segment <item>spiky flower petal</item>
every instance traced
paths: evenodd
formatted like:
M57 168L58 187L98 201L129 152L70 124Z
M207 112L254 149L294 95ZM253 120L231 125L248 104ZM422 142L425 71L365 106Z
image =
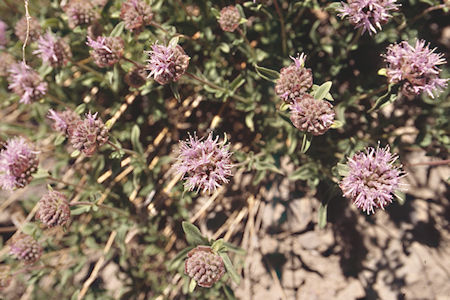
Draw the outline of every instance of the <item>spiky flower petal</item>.
M145 26L150 24L153 18L153 14L149 5L145 1L139 0L128 0L123 2L121 8L121 12L120 16L122 20L123 20L125 24L125 28L137 34L141 32Z
M11 190L15 188L22 188L32 181L32 175L38 170L38 152L33 149L26 141L23 137L15 137L8 140L4 149L0 151L0 186L5 190Z
M222 8L219 19L218 21L222 30L226 31L231 32L235 31L238 27L241 19L241 16L239 10L234 6L229 6Z
M71 0L66 4L62 8L67 15L68 19L69 27L73 29L74 28L81 25L88 25L99 18L99 14L94 5L91 1L81 0Z
M280 78L276 82L275 90L276 94L286 102L289 103L304 94L308 89L312 87L313 82L312 73L311 69L304 68L304 64L306 56L302 53L298 58L290 57L295 62L289 66L281 69L280 74Z
M36 18L32 17L29 20L29 33L28 42L33 42L37 40L40 36L42 32L42 30L41 26L39 22ZM25 42L27 34L27 20L25 16L24 16L16 23L15 28L15 34L19 39L20 41Z
M10 254L15 256L17 259L21 260L27 264L31 264L34 263L40 259L43 250L39 243L32 237L24 234L20 234L19 236L14 238L10 243Z
M57 37L49 31L38 39L38 49L32 53L40 55L41 59L48 64L53 67L60 67L64 66L68 63L72 56L71 50L69 45L64 39Z
M173 168L186 179L185 187L191 191L195 189L210 192L214 191L223 184L229 182L228 178L232 176L232 170L233 165L230 158L232 154L225 143L226 142L218 143L219 136L214 139L211 132L206 139L199 139L195 136L190 135L188 140L184 141L180 141L180 147L177 161Z
M56 112L50 108L48 116L49 119L53 120L52 128L55 130L64 134L67 136L71 136L77 125L82 121L80 116L72 110L67 110L60 112Z
M381 30L383 25L387 23L391 16L390 12L397 10L399 5L396 4L396 0L348 0L347 3L341 2L341 7L337 9L340 13L339 16L343 18L348 17L350 23L356 27L354 28L362 28L362 34L367 30L370 34L377 33L377 29Z
M79 122L73 131L70 137L71 144L74 148L79 150L87 156L92 156L97 149L103 145L108 141L108 129L105 125L101 119L97 119L97 113L94 114L88 113L83 121Z
M152 50L148 51L149 58L147 61L147 70L150 72L148 77L154 77L155 81L163 85L178 81L180 77L184 74L189 64L190 57L186 55L182 47L178 45L174 46L169 45L169 46L160 45L155 43L152 47Z
M29 66L22 62L10 66L10 75L8 79L9 83L9 88L15 93L21 97L20 102L26 104L28 104L41 99L47 92L47 83L43 81L39 74Z
M315 136L324 134L330 128L333 123L335 114L331 103L324 100L317 100L308 94L304 94L289 105L290 111L290 118L295 127L302 131L310 133Z
M223 261L221 257L213 251L211 247L207 246L198 246L187 253L188 257L185 262L185 272L188 276L196 281L199 286L208 288L212 286L215 282L219 281L225 272L225 269Z
M0 76L3 77L7 76L9 75L9 71L12 65L16 63L16 61L15 57L10 54L6 52L0 52Z
M417 95L425 93L434 98L435 94L439 94L442 90L446 88L448 79L439 78L440 70L438 66L446 63L442 53L435 53L436 48L431 50L424 40L417 40L415 46L412 46L405 41L396 44L392 44L387 48L387 52L384 56L387 66L387 74L390 83L398 83L403 84L403 92L407 95Z
M7 35L7 31L8 25L4 22L0 20L0 49L3 49L6 44L7 44L9 39Z
M107 37L99 36L95 41L89 35L87 45L93 48L92 49L91 54L96 64L100 67L106 67L111 66L118 62L123 55L124 47L124 43L121 37Z
M59 226L63 226L69 221L70 217L70 209L69 204L65 195L61 193L56 191L51 190L41 198L39 202L39 208L35 216L44 224L49 227Z
M384 148L376 147L378 148L367 147L364 152L357 153L347 161L348 173L342 180L339 185L342 190L345 197L353 201L354 204L368 214L374 213L376 208L384 209L384 207L392 202L394 192L403 189L400 179L405 176L400 166L395 166L394 163L399 156L390 153L389 145Z

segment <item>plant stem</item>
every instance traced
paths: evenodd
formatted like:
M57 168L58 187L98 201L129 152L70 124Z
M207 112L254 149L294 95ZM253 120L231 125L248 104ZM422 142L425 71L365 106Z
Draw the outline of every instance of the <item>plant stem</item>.
M255 63L257 62L256 59L256 53L253 47L252 47L250 42L244 33L241 29L242 28L238 28L238 31L240 35L241 35L248 46L250 50L251 55Z
M71 60L72 64L73 64L86 71L90 72L94 74L101 79L103 79L103 74L95 70L81 62L76 62L78 61ZM83 61L85 61L84 59Z
M284 19L280 8L277 0L275 0L273 1L277 14L278 14L281 28L282 46L282 50L284 55L287 55L287 42L285 24Z
M435 166L446 165L450 165L450 159L446 159L448 160L433 161L427 162L421 162L417 163L409 164L410 168L412 166Z
M397 31L398 29L399 31L404 29L408 26L412 25L415 22L429 13L435 10L444 9L446 6L446 4L441 4L439 5L430 7L426 9L421 13L412 18L409 23L407 23L405 22L397 27Z
M138 68L142 69L146 67L145 66L131 59L125 57L125 56L123 57L122 58L122 59L133 64L134 65Z
M28 0L24 0L25 13L27 29L26 27L26 35L25 40L22 47L22 55L23 63L26 64L26 54L25 56L26 51L26 47L28 43L30 30L30 21L31 17L29 13L29 4Z
M69 204L69 206L84 205L94 206L94 205L111 211L121 215L129 217L129 214L117 208L110 206L102 204L98 204L90 202L84 201L80 202L73 202Z
M110 141L108 139L107 144L109 145L114 148L114 149L120 153L120 151L122 151L128 154L135 156L139 156L139 153L136 152L132 150L123 148L120 148L114 144Z
M379 93L382 92L386 91L388 89L388 85L387 84L377 89L367 93L363 94L357 98L357 101L363 100Z
M47 179L58 183L62 183L62 184L75 187L77 189L79 189L78 185L70 183L67 182L53 177L51 176L47 176Z
M69 107L69 108L73 109L76 107L73 104L69 103L65 103L62 101L57 97L51 94L46 94L46 96L56 103L61 105L65 108Z
M227 90L224 88L213 83L203 79L191 73L187 72L186 71L185 75L199 82L209 86L213 88L225 92L223 93L227 93ZM231 94L229 97L242 102L247 103L250 101L238 95Z

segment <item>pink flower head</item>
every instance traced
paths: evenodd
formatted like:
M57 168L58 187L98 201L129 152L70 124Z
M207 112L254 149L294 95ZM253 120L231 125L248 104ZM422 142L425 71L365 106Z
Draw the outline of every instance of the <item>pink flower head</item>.
M398 5L396 4L396 0L348 0L347 3L341 2L342 7L337 10L340 12L339 16L343 18L348 17L350 23L354 25L357 28L363 27L363 33L368 30L369 34L377 33L377 27L379 31L382 29L381 25L386 24L391 17L390 12L398 9Z
M43 81L39 74L34 70L23 62L15 64L10 67L9 87L15 93L21 97L20 102L23 103L28 104L41 99L47 92L47 83Z
M218 21L220 26L222 30L229 32L233 32L239 27L240 19L241 21L241 16L239 11L236 7L231 5L231 6L224 7L220 12L220 16Z
M3 49L6 44L7 44L8 40L7 32L6 31L8 27L6 23L0 20L0 49Z
M141 0L129 0L122 3L120 16L122 20L123 20L125 24L125 28L137 34L143 30L146 25L151 24L152 18L153 18L153 14L149 5L145 1Z
M32 181L32 175L37 171L38 165L38 152L33 149L26 141L23 137L16 137L15 138L9 139L6 144L4 149L0 153L0 186L5 190L12 190L15 188L22 188Z
M387 66L387 75L390 83L403 83L403 92L410 95L414 94L418 95L425 92L434 99L434 93L439 92L446 88L448 79L439 78L440 70L437 66L446 63L442 53L434 53L435 49L430 49L424 40L418 40L414 47L404 41L397 44L392 44L387 48L387 52L384 56Z
M209 192L214 191L224 183L228 183L228 178L232 176L231 170L233 166L230 158L232 154L229 150L225 142L219 143L217 136L214 140L211 132L206 139L198 139L195 134L194 136L189 135L189 139L185 141L180 141L180 147L177 162L174 164L173 168L186 179L185 185L187 189L191 191L195 189Z
M57 37L49 31L38 39L38 49L32 53L40 55L41 59L53 67L58 67L65 66L68 62L72 56L71 52L70 47L62 38Z
M375 208L379 208L384 209L385 206L392 202L394 192L402 189L402 185L399 180L405 175L400 167L394 166L394 163L399 156L391 154L389 146L381 149L378 145L376 149L371 147L366 148L365 152L359 152L347 161L348 173L339 184L345 197L353 201L354 204L368 214L373 213Z
M150 71L148 77L154 77L155 81L163 85L178 81L180 77L184 74L189 64L190 57L186 55L182 47L178 45L172 46L166 46L155 43L152 47L152 50L148 51L149 58L147 61L147 70Z
M101 119L97 119L98 113L92 114L88 113L83 121L78 122L71 135L70 136L70 140L73 147L77 149L83 153L88 157L93 155L97 149L103 145L107 142L109 137L108 134L109 131Z
M56 112L50 108L48 116L49 119L53 120L53 124L52 125L53 129L59 132L63 133L67 136L71 136L72 133L78 124L81 120L80 116L78 114L71 110L66 110L62 112Z
M110 37L98 36L96 41L89 36L87 38L88 40L86 44L92 48L91 54L96 64L100 67L106 67L111 66L118 62L123 55L124 47L124 43L121 37Z
M14 238L10 243L10 254L15 256L18 259L22 261L27 264L31 264L37 262L40 258L42 254L43 250L40 244L30 235L21 234Z

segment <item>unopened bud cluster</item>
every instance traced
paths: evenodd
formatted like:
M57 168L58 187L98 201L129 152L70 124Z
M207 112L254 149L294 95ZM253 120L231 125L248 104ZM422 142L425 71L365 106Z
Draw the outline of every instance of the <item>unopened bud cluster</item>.
M51 190L40 199L39 204L39 208L36 215L39 220L45 225L49 227L59 226L63 226L69 221L70 217L70 209L69 204L65 195L59 192Z
M43 250L39 243L32 237L24 234L20 234L19 236L15 238L10 244L10 254L15 256L18 259L22 261L27 264L31 264L34 263L40 259Z
M123 2L121 8L121 12L120 16L122 20L123 20L125 24L125 28L135 33L139 33L143 30L145 26L150 24L153 18L153 14L149 5L145 1L141 0L128 0Z
M113 65L117 63L123 55L124 49L124 43L121 37L110 37L98 36L95 40L88 36L88 40L87 45L92 48L91 54L96 64L100 67L108 67Z
M40 36L42 32L42 30L41 26L39 22L36 18L30 16L29 21L29 27L28 42L33 42L37 40ZM27 35L27 18L24 16L16 23L15 28L15 34L19 39L21 41L24 43L26 39Z
M291 57L295 62L290 65L281 69L279 78L276 82L275 91L277 95L287 103L294 101L312 87L313 81L312 73L311 69L305 68L304 63L305 56L302 54L299 58L295 58Z
M87 113L85 119L77 123L72 132L70 136L70 141L73 147L81 152L87 156L92 156L96 152L98 148L105 144L108 140L108 133L109 131L101 119L97 118L97 113L93 114Z
M218 254L214 253L210 246L198 246L191 250L187 255L188 257L185 262L185 272L188 276L196 281L199 286L204 287L211 287L215 282L219 281L225 272L224 264L222 258Z
M71 0L66 2L68 3L62 8L66 13L68 18L69 27L72 28L83 25L88 25L99 18L99 15L94 5L91 1L87 0Z
M241 16L239 10L234 6L227 6L222 9L220 13L219 21L218 21L222 30L226 31L231 32L235 31L238 27L241 19Z

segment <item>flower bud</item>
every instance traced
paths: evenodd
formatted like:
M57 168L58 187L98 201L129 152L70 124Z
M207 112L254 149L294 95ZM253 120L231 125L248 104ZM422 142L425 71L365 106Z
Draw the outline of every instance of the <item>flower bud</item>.
M35 54L39 54L42 60L48 64L53 67L61 67L66 65L70 60L72 56L71 50L69 45L65 40L54 35L49 31L38 39L38 49L33 52Z
M222 9L220 13L219 21L218 21L220 26L222 30L226 31L231 32L235 31L238 27L241 19L241 16L239 10L234 6L227 6Z
M123 2L121 7L121 11L120 18L125 22L125 28L137 34L141 32L145 26L150 24L152 20L153 14L149 5L141 0L128 0Z
M302 131L310 133L315 136L324 134L330 128L333 123L335 114L332 106L330 102L323 100L317 100L308 94L304 94L289 105L290 111L290 118L295 127Z
M64 10L68 17L69 28L74 28L81 25L88 25L99 18L99 15L94 5L90 1L78 0L70 0L62 9Z
M294 63L287 67L282 68L280 72L280 76L276 83L275 90L276 94L286 102L289 103L303 94L310 88L312 87L313 82L312 73L311 69L308 69L303 66L305 58L303 54L297 58L290 57L294 60Z
M99 36L95 41L89 35L87 45L93 48L92 49L91 54L96 64L100 67L108 67L113 65L117 63L123 55L124 47L124 43L121 37L107 37Z
M215 282L219 281L225 272L225 269L223 261L221 257L213 252L210 246L198 246L191 250L187 255L188 257L185 262L185 272L188 276L196 281L199 286L208 288L212 286Z
M174 46L165 46L157 44L154 44L151 51L148 51L149 58L147 62L147 70L150 71L148 77L154 76L154 80L163 85L178 81L180 77L184 74L189 64L190 57L186 55L182 47L178 45Z
M15 256L18 259L23 261L27 264L31 264L34 263L40 259L43 250L39 243L32 237L24 234L20 234L20 235L14 238L10 245L10 254Z
M33 42L37 40L40 36L42 32L42 29L39 22L36 18L32 17L29 20L29 31L28 42ZM16 23L15 28L15 34L19 39L21 41L24 43L26 39L27 33L27 21L26 16L24 16Z
M59 192L55 191L49 191L39 200L39 208L35 216L44 224L49 227L59 226L63 226L69 221L70 217L70 208L66 196Z
M141 68L134 68L134 69L130 71L126 74L124 79L127 84L131 87L138 88L146 83L147 79L146 78L147 75L145 69Z
M20 103L29 104L36 101L40 100L47 92L47 83L43 81L40 75L34 70L23 62L12 65L9 71L10 75L8 79L9 85L8 87L15 93L21 97Z
M83 121L79 122L73 131L70 139L72 146L77 149L83 153L87 156L92 156L97 149L103 145L108 141L108 128L106 127L101 119L97 119L97 113L94 114L88 113Z

